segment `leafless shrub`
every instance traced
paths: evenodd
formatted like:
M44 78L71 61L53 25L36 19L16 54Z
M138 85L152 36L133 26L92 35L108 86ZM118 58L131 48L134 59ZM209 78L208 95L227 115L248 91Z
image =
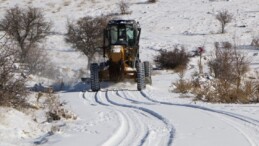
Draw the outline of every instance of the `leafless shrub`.
M241 78L249 69L249 61L245 58L244 54L237 52L236 47L233 47L229 42L225 42L221 43L216 42L215 45L215 57L213 60L209 61L209 66L212 72L215 76L215 77L220 79L222 80L226 80L230 82L236 82L236 85L239 86Z
M46 112L47 120L49 122L50 122L62 119L62 118L67 119L74 119L74 121L77 117L74 114L67 110L63 107L64 103L60 102L59 97L50 91L49 92L45 94L46 98L45 102L44 103L48 110L47 114Z
M3 44L1 41L0 46L0 96L0 106L9 106L13 107L18 108L26 106L25 95L27 95L27 92L25 84L25 79L21 77L21 75L17 73L14 67L15 62L15 58L17 50L12 46L7 43L9 42L4 42Z
M215 43L215 47L216 49L215 54L215 58L211 61L209 61L209 66L216 79L211 81L209 85L200 85L198 92L196 93L197 97L210 102L215 102L234 103L238 102L241 103L245 103L249 102L251 97L252 91L252 87L249 83L242 80L244 75L249 69L249 63L243 54L237 52L236 47L228 42L224 42L222 43ZM209 89L205 87L209 86Z
M155 3L159 0L148 0L148 3Z
M238 94L235 96L238 96L240 101L243 103L254 102L259 102L259 97L258 82L256 81L245 81L242 87L241 94L239 90Z
M213 79L215 80L211 80L204 83L198 83L198 87L194 85L197 83L194 79L192 86L189 82L185 81L183 82L190 84L189 88L185 88L184 84L177 84L181 86L175 86L177 87L175 91L182 93L185 93L190 92L197 96L195 100L201 100L206 102L221 103L258 103L259 101L259 87L257 81L244 81L238 90L235 85L230 82L218 79Z
M196 97L201 100L208 102L212 102L229 103L245 103L258 102L258 92L259 94L258 86L255 82L247 81L243 82L243 83L239 89L236 88L236 86L229 82L223 80L215 79L208 84L202 85L202 87L195 90Z
M251 46L259 47L259 37L255 37L257 38L253 38L251 44Z
M103 30L106 26L110 17L106 16L95 17L91 17L87 16L80 19L76 22L75 23L71 22L68 22L67 26L66 41L67 42L72 44L74 48L75 48L80 51L88 57L88 70L90 64L94 58L94 55L97 51L99 47L100 49L102 44L103 38Z
M225 29L226 25L232 21L233 19L233 15L228 12L227 10L222 10L224 11L220 11L216 16L216 19L220 22L221 26L221 33L225 33Z
M121 0L118 4L118 6L120 10L120 14L125 15L126 14L130 14L131 12L129 10L129 2L128 4L125 0Z
M160 49L160 54L155 57L155 62L159 64L160 66L161 67L167 69L173 69L177 70L177 68L186 68L189 61L190 60L189 57L188 53L185 51L184 47L181 47L181 49L177 48L179 47L177 46L176 45L173 51L161 50Z
M245 88L246 92L248 92L251 98L250 97L250 101L255 103L259 103L259 87L258 80L256 81L247 81L246 85L245 83L246 87Z
M213 100L211 99L218 99L214 97L216 96L214 95L216 95L214 91L212 89L211 91L211 86L205 85L207 86L200 85L199 83L199 86L197 86L194 88L192 93L195 95L196 95L196 99L194 100L201 100L207 102L217 102ZM199 82L194 82L197 83Z

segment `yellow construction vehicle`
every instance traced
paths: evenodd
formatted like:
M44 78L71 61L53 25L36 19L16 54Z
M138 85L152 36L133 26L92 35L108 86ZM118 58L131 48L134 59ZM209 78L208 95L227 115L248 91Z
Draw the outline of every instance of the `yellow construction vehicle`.
M108 24L104 31L103 46L103 55L105 62L99 63L92 63L90 68L91 76L90 78L92 91L100 91L100 82L109 80L107 81L119 82L125 79L132 79L137 82L137 89L141 90L145 88L147 83L151 84L151 71L150 62L146 61L142 63L139 58L139 42L141 30L139 23L134 20L111 20Z

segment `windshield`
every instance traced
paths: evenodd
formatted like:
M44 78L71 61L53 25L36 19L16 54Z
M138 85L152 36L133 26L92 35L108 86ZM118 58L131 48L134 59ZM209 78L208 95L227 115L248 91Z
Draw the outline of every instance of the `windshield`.
M110 31L111 39L111 44L121 44L123 41L124 45L126 43L129 45L133 45L134 41L134 30L132 26L131 25L127 25L124 27L112 26Z
M118 32L117 34L118 30L116 26L112 26L111 29L110 34L111 32L111 44L115 44L118 40Z

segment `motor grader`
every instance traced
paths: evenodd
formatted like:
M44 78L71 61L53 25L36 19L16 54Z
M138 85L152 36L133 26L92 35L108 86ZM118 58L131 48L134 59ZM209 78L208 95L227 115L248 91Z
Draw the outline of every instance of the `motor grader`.
M105 61L101 63L92 63L90 66L90 76L91 90L95 92L100 90L100 82L105 81L120 82L126 79L130 79L134 80L137 84L137 89L141 90L145 88L147 83L151 85L151 70L150 63L146 61L142 63L139 57L139 42L141 30L139 23L134 20L110 20L104 30L103 43L103 56Z

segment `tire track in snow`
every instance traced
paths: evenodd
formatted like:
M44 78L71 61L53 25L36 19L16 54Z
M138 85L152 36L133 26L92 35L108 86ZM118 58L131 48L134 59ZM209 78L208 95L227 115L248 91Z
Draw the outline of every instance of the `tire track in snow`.
M201 106L197 105L187 104L179 104L167 102L159 101L155 100L151 98L145 93L143 91L139 92L141 93L143 97L150 101L154 102L155 103L167 105L179 106L191 108L198 109L211 112L220 114L228 116L239 120L250 124L254 126L259 126L259 120L258 120L248 117L242 115L229 112L225 111L217 110L206 107Z
M134 110L134 113L140 114L140 116L136 116L136 118L139 124L136 124L135 122L134 127L135 125L139 125L141 126L140 128L141 130L139 131L144 131L142 135L141 133L135 136L137 140L138 137L143 137L139 140L141 141L137 143L138 146L142 146L146 141L146 140L150 133L149 131L150 131L146 123L143 123L143 116L147 117L145 116L147 115L144 115L138 111L136 110ZM138 133L140 132L138 131L140 130L136 129Z
M86 93L80 92L80 96L82 96L82 98L90 104L90 105L95 106L97 105L93 103L95 102L91 101L92 98L90 96L90 99L87 98L85 94L87 93L85 92ZM92 96L93 96L93 95L92 94Z
M120 124L119 126L113 134L112 132L112 136L108 138L108 140L101 145L103 146L115 146L119 145L128 134L129 129L130 131L129 122L129 118L127 118L125 114L120 111L116 109L112 108L112 109L116 114L120 122ZM90 99L94 100L97 104L108 108L110 105L107 104L103 102L101 92L85 92L82 96L83 99L89 102L90 100L86 98L86 94L91 95L87 97L89 98L90 96ZM96 104L89 104L91 105L95 105L96 107Z
M119 128L116 131L103 145L104 146L110 146L114 145L115 146L120 145L124 146L123 142L127 144L127 140L128 138L128 143L131 143L132 145L132 141L135 140L140 137L145 137L140 140L143 141L143 139L149 135L149 131L146 125L144 125L140 119L136 116L135 111L124 112L113 105L110 105L106 98L102 96L104 92L100 92L100 91L95 94L95 101L97 101L97 103L103 106L109 107L109 109L111 109L116 112L119 118L120 124ZM139 129L134 128L136 124L140 126L138 127L142 130L140 131L145 131L143 135L139 131ZM133 119L136 119L134 122ZM137 114L139 114L138 111Z
M124 96L122 96L119 92L118 90L116 93L117 96L122 98L133 103L134 104L139 104L152 105L152 103L141 102L139 101L133 100L127 97L125 93L126 92L122 92ZM144 136L141 140L139 144L137 145L140 146L144 145L144 144L147 140L148 137L150 133L148 129L146 133Z
M101 92L96 92L94 98L95 98L95 102L101 105L105 106L109 106L109 105L102 102L97 98L99 97L100 99L101 94L100 96Z
M104 146L116 146L120 144L127 135L129 133L126 133L130 130L129 127L129 122L125 115L121 112L116 110L116 112L119 118L120 124L119 128L116 131L104 144L101 145Z
M257 146L256 142L255 142L257 138L253 136L252 137L250 131L248 135L243 128L247 128L248 127L252 129L253 130L258 132L259 122L258 120L252 118L237 114L229 112L217 110L201 106L197 105L185 104L178 104L167 102L158 101L151 98L143 91L140 92L140 93L143 97L152 102L161 104L166 105L171 105L175 106L186 107L190 108L197 109L208 112L213 113L219 114L218 117L220 119L238 131L246 138L247 142L249 142L251 146ZM249 124L253 126L246 125L243 125L232 119L235 119ZM215 116L214 114L211 115ZM253 137L255 138L250 138Z
M122 94L117 91L116 93L117 95L118 96L124 99L129 101L134 104L139 104L150 105L154 105L153 101L152 103L148 102L137 101L137 100L132 99L128 98L127 94L128 96L128 91L124 92L121 93L124 95L120 95Z
M134 106L132 105L122 104L112 101L108 95L108 90L106 93L105 99L106 98L108 102L112 104L117 106L124 107L128 108L135 109L142 111L149 114L150 115L154 117L160 121L165 125L169 132L168 133L168 139L167 144L168 146L172 145L174 137L175 131L174 127L173 126L168 120L159 114L154 111L151 110L143 107ZM140 141L143 142L139 145L143 145L145 141L146 138L145 137Z
M111 107L110 105L103 100L102 92L98 91L100 92L96 92L94 98L96 103L102 106L104 106L112 108L112 110L116 112L117 116L119 119L120 126L119 126L115 132L116 133L112 133L112 136L107 139L102 145L103 146L115 146L120 145L120 144L127 136L129 132L130 128L130 126L129 126L131 121L127 117L124 113L119 110L116 109Z
M219 119L220 119L224 122L228 124L230 126L234 128L243 135L250 144L252 146L257 146L257 145L254 141L249 134L248 134L241 128L239 128L245 126L243 125L242 125L239 123L235 121L225 117L225 115L222 116L221 114L221 116L217 115ZM213 113L212 116L215 116Z

